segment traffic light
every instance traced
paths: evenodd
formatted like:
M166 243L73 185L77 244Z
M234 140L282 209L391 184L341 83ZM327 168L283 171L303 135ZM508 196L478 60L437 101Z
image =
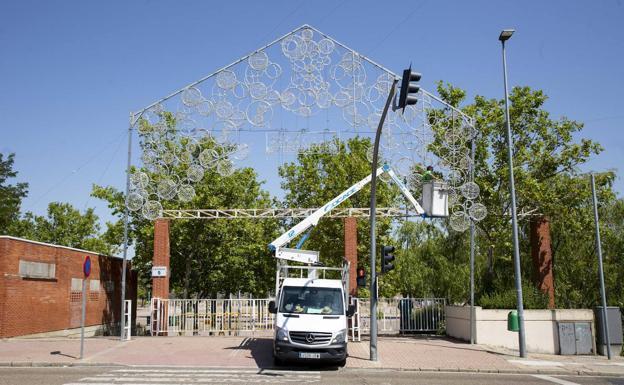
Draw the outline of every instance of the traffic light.
M356 279L357 283L357 287L366 287L366 273L364 268L358 268L357 271L357 275Z
M420 88L420 85L412 82L418 82L421 78L421 74L417 72L413 72L410 64L410 68L403 71L402 81L401 86L399 98L398 108L403 109L409 105L415 105L418 100L415 94L419 92Z
M386 273L394 269L394 264L392 263L395 259L394 253L395 249L393 246L382 246L382 266L381 271L382 273Z

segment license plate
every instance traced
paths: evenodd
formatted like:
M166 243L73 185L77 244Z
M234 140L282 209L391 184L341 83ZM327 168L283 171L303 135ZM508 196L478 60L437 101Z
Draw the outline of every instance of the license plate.
M299 358L306 359L320 359L320 353L315 353L299 352Z

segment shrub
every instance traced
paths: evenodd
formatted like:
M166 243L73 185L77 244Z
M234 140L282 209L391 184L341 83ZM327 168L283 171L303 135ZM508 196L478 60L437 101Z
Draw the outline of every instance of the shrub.
M481 296L477 303L485 309L516 309L517 303L516 292L514 288L502 291L497 291L493 293L487 293ZM523 304L525 309L546 309L548 306L548 296L533 286L523 286Z

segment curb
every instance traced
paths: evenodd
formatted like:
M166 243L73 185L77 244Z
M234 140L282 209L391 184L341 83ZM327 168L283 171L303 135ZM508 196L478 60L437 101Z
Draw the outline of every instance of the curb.
M495 374L506 374L529 375L539 374L548 375L562 375L606 377L624 377L623 372L595 372L587 370L560 370L538 369L534 370L526 369L491 369L446 367L433 368L429 367L417 368L397 368L379 367L375 368L357 367L344 367L337 370L346 372L361 371L369 371L373 372L386 371L409 372L420 372L429 373L433 372L452 373ZM46 362L17 361L13 362L0 362L0 368L21 368L44 367L153 367L169 367L174 368L178 366L174 365L172 366L154 365L139 365L108 363L76 362ZM302 367L284 367L277 367L257 368L249 367L249 369L268 370L300 370ZM234 369L229 367L218 367L224 369ZM194 368L204 368L201 366L191 366ZM205 368L215 368L213 365Z
M414 372L437 372L452 373L507 374L515 374L532 375L536 374L549 375L563 375L582 376L617 377L623 377L624 373L620 372L596 372L585 370L561 370L537 369L533 370L527 369L491 369L469 368L442 368L383 368L360 368L347 367L338 369L341 371L391 371Z
M126 365L111 363L101 363L79 362L41 362L19 361L14 362L0 362L0 368L15 367L124 367L130 365Z

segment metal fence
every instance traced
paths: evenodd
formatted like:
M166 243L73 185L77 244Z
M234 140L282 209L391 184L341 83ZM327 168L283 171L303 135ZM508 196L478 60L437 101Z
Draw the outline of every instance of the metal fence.
M152 298L150 306L150 335L271 335L274 324L274 315L268 312L268 302L272 299L166 299ZM444 312L445 298L408 298L396 299L380 298L378 304L378 329L380 334L394 334L416 332L437 332L443 325L445 318ZM359 333L368 334L370 326L370 299L354 299L357 304L356 322L351 325L359 327Z
M402 298L398 299L390 298L379 298L377 308L378 330L379 334L391 334L425 332L430 333L435 333L441 330L444 326L445 318L444 307L446 302L444 298ZM370 330L370 299L358 299L359 326L361 334L369 334Z
M151 302L151 314L150 327L151 335L200 335L223 334L246 335L269 334L273 329L274 315L268 312L268 303L271 299L165 299L153 298Z

